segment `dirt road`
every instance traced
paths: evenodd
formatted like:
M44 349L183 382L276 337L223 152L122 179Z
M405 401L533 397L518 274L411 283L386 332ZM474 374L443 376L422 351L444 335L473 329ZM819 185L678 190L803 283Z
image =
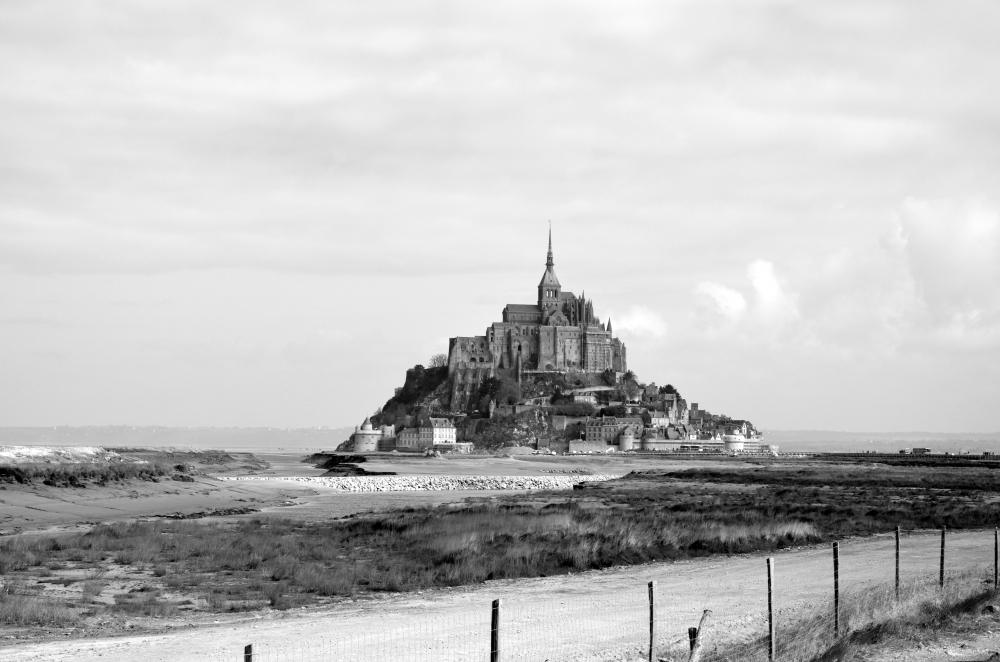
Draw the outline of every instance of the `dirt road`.
M501 598L501 641L505 660L637 660L643 657L648 640L647 582L656 580L657 652L662 655L686 647L686 629L696 624L702 609L713 609L719 638L750 642L766 628L767 578L763 553L750 555L626 567L548 578L488 582L483 585L359 599L325 609L220 617L220 624L201 628L181 628L174 634L95 640L69 640L1 648L0 662L82 661L238 660L246 644L255 645L255 662L326 660L351 661L397 660L488 660L491 600ZM782 623L806 609L827 604L832 592L832 560L829 547L786 550L775 554L774 586L779 637ZM894 541L890 535L841 543L841 587L845 594L891 584L894 576ZM947 581L955 581L967 569L992 570L993 534L989 532L950 532L947 543ZM934 531L903 536L901 560L902 582L938 580L940 537Z

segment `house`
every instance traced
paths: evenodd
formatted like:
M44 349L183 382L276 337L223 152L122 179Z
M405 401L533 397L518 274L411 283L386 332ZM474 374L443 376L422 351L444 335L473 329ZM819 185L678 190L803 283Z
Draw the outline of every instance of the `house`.
M634 436L639 437L644 426L641 417L614 417L602 416L588 419L586 423L586 442L591 443L602 443L610 445L617 443L618 438L627 426L632 426Z
M430 432L431 445L446 444L453 444L457 443L457 433L456 428L450 419L446 418L437 418L433 417L429 419L431 434Z
M457 443L457 429L449 418L432 417L428 419L429 424L415 428L405 428L397 434L396 448L402 450L424 450L439 445L453 445Z
M651 411L649 414L651 419L650 424L651 427L664 427L668 425L672 422L666 412L662 411Z

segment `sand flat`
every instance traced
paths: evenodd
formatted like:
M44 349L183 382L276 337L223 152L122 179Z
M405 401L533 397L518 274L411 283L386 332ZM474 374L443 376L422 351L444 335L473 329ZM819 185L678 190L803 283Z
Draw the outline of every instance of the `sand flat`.
M158 482L131 481L124 485L100 487L92 484L85 488L52 487L39 484L25 485L4 485L0 492L0 535L30 531L75 528L79 525L165 515L190 514L242 507L253 508L275 507L312 493L312 490L291 484L279 483L267 486L219 481L208 477L195 477L194 482L182 482L163 479Z

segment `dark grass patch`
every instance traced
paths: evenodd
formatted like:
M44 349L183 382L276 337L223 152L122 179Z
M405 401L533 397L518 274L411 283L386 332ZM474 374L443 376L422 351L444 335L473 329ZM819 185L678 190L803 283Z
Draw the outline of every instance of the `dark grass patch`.
M119 483L131 480L155 481L171 472L173 467L159 463L140 463L121 461L104 464L26 464L15 466L0 466L0 484L30 484L41 483L49 486L83 488L89 484L104 485L108 483Z

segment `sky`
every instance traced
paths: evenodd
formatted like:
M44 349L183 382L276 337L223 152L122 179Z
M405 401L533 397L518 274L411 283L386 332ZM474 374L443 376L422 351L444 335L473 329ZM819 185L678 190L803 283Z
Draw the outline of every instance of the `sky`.
M552 221L556 271L565 289L586 294L628 347L629 366L643 382L675 385L688 401L769 429L995 431L1000 429L1000 85L999 5L985 0L809 3L777 1L533 2L116 2L8 0L0 4L0 425L354 426L388 399L408 368L448 349L448 337L482 335L507 303L534 303Z

